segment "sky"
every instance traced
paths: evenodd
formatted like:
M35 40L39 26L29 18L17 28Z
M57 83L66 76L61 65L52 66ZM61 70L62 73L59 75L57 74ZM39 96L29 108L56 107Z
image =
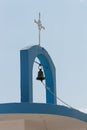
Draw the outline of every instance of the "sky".
M38 45L38 30L37 26L34 22L34 19L38 20L38 13L41 12L41 19L42 23L45 27L45 30L42 30L41 35L41 46L45 48L48 52L52 59L55 65L56 69L56 80L57 96L67 103L73 107L82 111L87 112L87 0L42 0L44 1L38 0L0 0L0 103L16 102L20 102L20 50L25 47L28 46ZM38 66L34 63L33 72L33 88L34 102L45 102L45 90L43 86L37 81L36 82L36 78L38 71ZM58 100L57 104L63 105Z

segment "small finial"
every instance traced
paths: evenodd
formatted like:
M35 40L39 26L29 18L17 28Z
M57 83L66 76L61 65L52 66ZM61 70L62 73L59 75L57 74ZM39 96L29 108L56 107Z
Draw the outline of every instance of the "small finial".
M38 25L39 37L39 47L41 43L40 42L41 38L40 40L41 30L41 29L45 29L45 28L42 24L40 18L41 17L39 12L39 17L38 21L34 20L34 22Z

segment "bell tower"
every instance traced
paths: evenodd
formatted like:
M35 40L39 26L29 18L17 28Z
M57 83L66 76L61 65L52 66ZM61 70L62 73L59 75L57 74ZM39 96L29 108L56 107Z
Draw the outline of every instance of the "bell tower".
M33 82L32 78L33 66L36 56L40 61L41 65L43 66L44 74L45 74L46 86L48 86L52 92L56 95L56 72L54 64L51 58L48 53L44 48L39 46L40 45L34 45L36 46L32 46L32 47L21 50L20 53L21 69L21 102L27 102L32 103L33 101L33 85L32 80ZM48 91L46 89L46 103L56 104L57 103L56 98L57 97L53 95Z

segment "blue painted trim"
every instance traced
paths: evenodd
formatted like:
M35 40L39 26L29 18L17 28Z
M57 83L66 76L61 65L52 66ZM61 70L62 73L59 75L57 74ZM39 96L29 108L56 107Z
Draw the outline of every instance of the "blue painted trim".
M82 121L87 122L87 114L81 112L77 110L68 108L64 106L56 105L49 104L33 103L9 103L7 104L0 104L0 114L50 114L62 116L70 117L78 119Z

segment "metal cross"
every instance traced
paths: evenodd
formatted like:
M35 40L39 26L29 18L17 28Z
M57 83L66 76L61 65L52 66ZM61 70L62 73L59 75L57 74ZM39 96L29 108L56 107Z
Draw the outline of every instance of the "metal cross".
M40 18L40 14L39 12L39 17L38 21L34 20L34 22L38 25L39 37L39 45L40 47L40 42L41 38L40 40L41 29L45 29L45 28L42 24Z

